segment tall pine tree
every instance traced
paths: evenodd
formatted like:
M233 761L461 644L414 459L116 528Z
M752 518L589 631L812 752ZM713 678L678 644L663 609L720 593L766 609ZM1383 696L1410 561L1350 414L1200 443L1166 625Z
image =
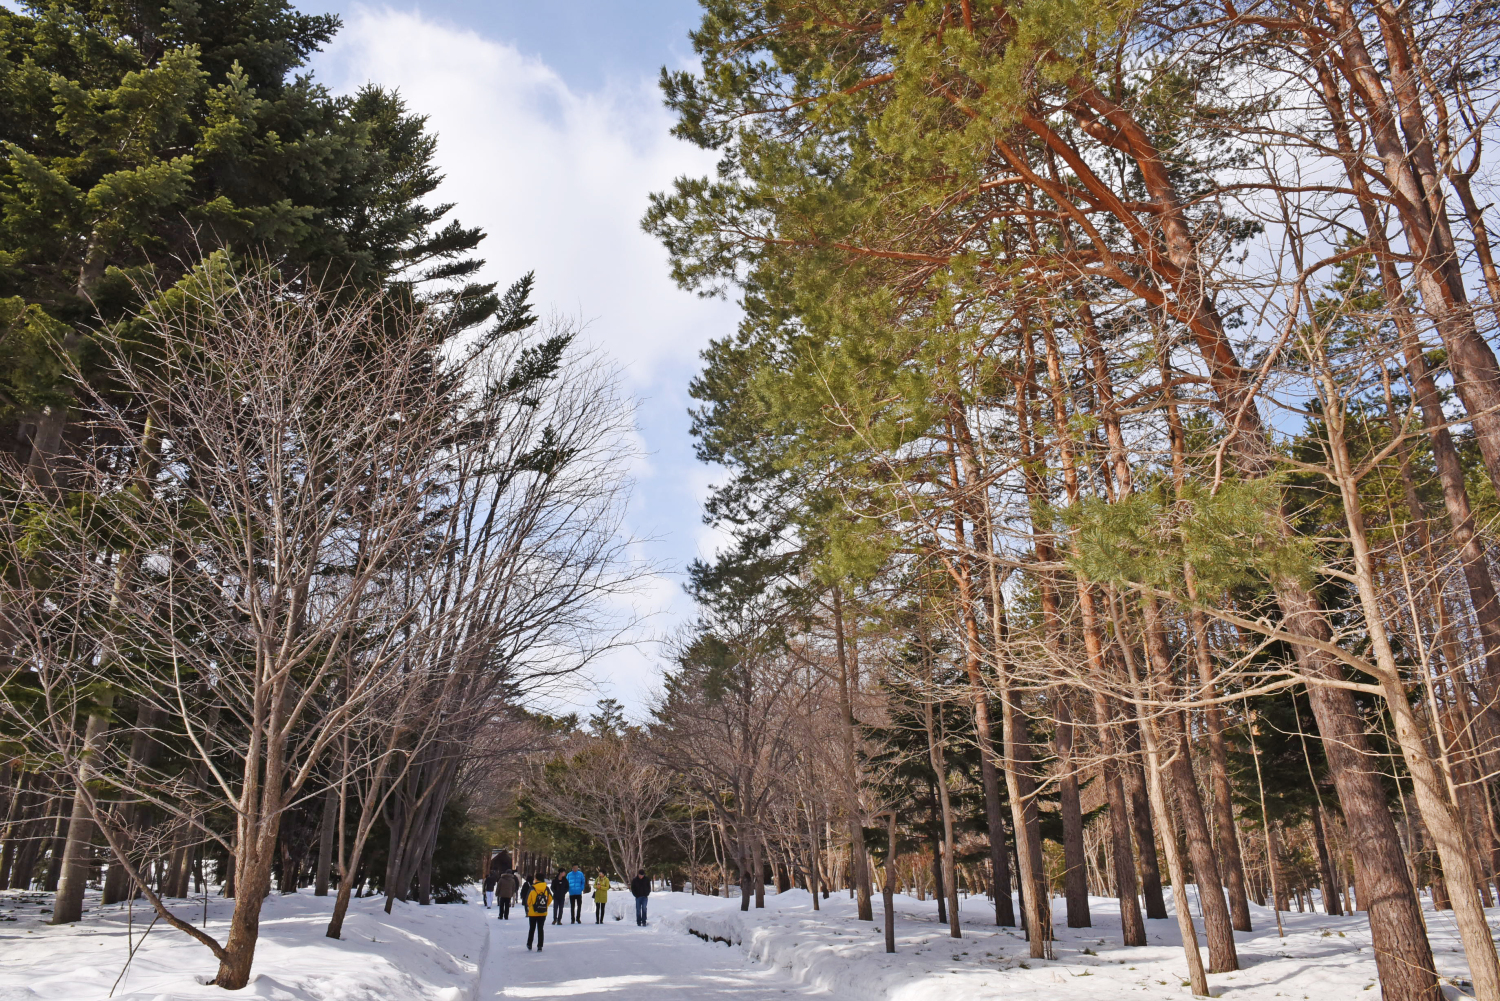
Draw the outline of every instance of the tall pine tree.
M141 288L171 282L215 248L255 254L320 281L391 287L447 307L460 327L484 322L500 305L493 286L469 281L483 263L470 255L485 234L443 219L452 206L425 202L442 179L433 164L435 138L395 94L370 85L353 96L334 96L299 69L340 27L336 16L300 14L285 0L34 0L0 12L0 414L0 447L37 471L61 446L69 400L58 352L81 353L90 329L131 309Z

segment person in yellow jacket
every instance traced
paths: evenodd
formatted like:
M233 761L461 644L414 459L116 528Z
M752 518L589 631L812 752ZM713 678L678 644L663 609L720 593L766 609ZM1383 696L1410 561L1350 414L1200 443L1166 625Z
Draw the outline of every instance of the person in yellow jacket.
M601 870L593 882L593 899L595 904L596 924L604 922L605 905L607 901L610 884L609 877Z
M529 926L526 946L529 951L532 947L533 935L535 939L537 952L543 951L545 926L551 902L551 894L545 879L533 875L530 880L532 884L525 897L526 914L529 920Z

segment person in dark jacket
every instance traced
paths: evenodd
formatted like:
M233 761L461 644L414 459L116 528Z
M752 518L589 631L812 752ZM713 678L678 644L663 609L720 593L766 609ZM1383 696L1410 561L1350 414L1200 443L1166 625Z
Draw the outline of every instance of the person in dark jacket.
M645 926L647 922L647 902L651 888L650 881L646 876L643 868L631 882L630 889L635 899L636 913L636 923L640 926Z
M515 873L507 871L500 874L496 880L495 892L499 921L508 919L512 900L518 887L519 881Z
M552 883L551 890L553 901L553 924L559 926L562 922L562 916L569 890L567 875L563 870L559 869Z
M588 878L576 864L567 874L568 894L571 923L581 923L581 913L582 895L588 884Z
M491 894L496 890L497 875L492 868L491 870L486 872L483 882L483 902L486 909L490 908L490 902Z

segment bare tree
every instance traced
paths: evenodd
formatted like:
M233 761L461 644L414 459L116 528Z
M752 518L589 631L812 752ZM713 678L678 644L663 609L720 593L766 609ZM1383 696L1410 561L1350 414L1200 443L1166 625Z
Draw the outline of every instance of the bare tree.
M563 754L536 765L526 783L524 792L529 802L542 813L587 832L604 845L615 871L627 880L646 865L646 844L664 829L666 819L663 809L671 794L670 775L651 759L638 733L630 732L582 737L581 746L570 747Z
M628 412L609 395L609 374L594 366L562 379L570 336L517 342L499 331L464 345L450 344L441 319L384 299L311 293L303 282L235 269L218 257L98 341L113 385L87 399L82 438L62 468L68 494L17 477L4 544L17 573L2 586L12 659L26 695L0 707L29 747L64 764L81 809L164 921L203 943L220 962L216 984L234 990L248 981L282 818L303 800L323 793L329 772L367 808L433 761L449 772L435 793L440 814L469 737L525 684L539 685L576 669L619 636L601 602L634 579L618 529ZM231 856L235 912L223 943L174 914L137 868L119 803L140 803L220 844ZM153 709L145 737L171 746L188 768L144 767L127 753L131 728L104 725L116 697ZM81 857L88 829L74 822L65 870ZM339 894L344 905L353 868L346 856ZM214 815L234 817L233 831L214 828ZM415 852L431 844L423 829Z

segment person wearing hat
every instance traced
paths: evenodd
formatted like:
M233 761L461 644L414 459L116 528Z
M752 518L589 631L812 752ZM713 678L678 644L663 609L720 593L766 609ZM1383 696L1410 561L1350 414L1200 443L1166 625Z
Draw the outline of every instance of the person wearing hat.
M537 952L542 951L548 910L551 903L551 894L544 878L536 876L531 879L532 885L526 896L525 902L529 925L526 946L529 951L532 947L533 935L535 939Z

